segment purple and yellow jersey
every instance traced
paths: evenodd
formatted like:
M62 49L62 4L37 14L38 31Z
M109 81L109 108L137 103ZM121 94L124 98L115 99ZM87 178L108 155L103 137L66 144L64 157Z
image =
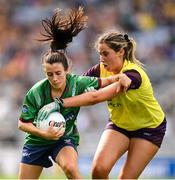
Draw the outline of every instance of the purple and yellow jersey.
M131 77L132 82L128 91L120 94L108 101L108 109L110 113L110 119L119 127L131 131L137 130L143 128L152 128L156 127L161 124L165 116L163 111L154 96L152 86L150 81L147 75L142 68L135 64L129 61L125 60L123 67L119 73L125 73L130 79ZM102 64L98 64L86 73L83 75L92 75L97 74L101 77L105 77L113 75L112 73L107 71ZM96 68L96 73L95 71Z
M105 78L103 77L108 77L114 75L114 73L112 72L110 72L106 70L105 69L102 63L101 64L97 64L89 69L88 71L83 74L85 76L96 77ZM123 73L127 75L132 81L130 86L129 89L135 89L139 88L139 87L141 83L141 77L140 75L136 70L132 69L130 70L128 70L124 72Z
M49 79L44 79L35 84L28 92L24 100L20 117L20 120L24 122L32 122L35 126L36 124L36 119L38 111L45 105L52 102L53 100L52 96L51 95L51 86L48 80ZM65 98L70 97L77 95L82 94L87 87L93 87L98 90L101 84L100 78L94 77L79 76L72 74L67 74L66 81L66 87L64 92L63 93L61 98ZM72 139L78 146L79 142L79 134L77 129L76 122L80 107L74 107L72 108L63 108L61 109L61 113L64 117L66 121L66 128L64 136L60 137L63 138L61 139L68 138ZM25 140L25 144L31 145L35 145L48 144L54 143L56 142L52 140L48 140L29 134L28 133Z

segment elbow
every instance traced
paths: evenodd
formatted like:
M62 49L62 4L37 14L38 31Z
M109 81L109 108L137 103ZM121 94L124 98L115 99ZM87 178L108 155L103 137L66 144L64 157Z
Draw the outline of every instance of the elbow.
M19 119L18 125L18 129L21 130L22 130L22 125Z
M91 105L101 102L100 99L100 98L97 92L91 92L91 97L87 99L89 99L89 105Z
M19 119L18 124L18 129L22 131L23 131L24 126L23 121L22 123Z

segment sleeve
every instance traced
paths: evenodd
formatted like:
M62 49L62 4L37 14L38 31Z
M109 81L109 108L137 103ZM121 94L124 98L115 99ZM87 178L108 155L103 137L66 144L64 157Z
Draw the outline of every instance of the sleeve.
M97 77L80 76L79 75L77 83L79 90L79 94L83 93L85 90L86 89L89 87L93 87L95 89L99 89L101 86L101 79Z
M125 71L124 74L126 74L131 80L131 84L129 88L128 87L128 91L130 89L138 89L140 86L142 82L142 80L141 76L139 72L135 70L127 70L129 71Z
M25 97L22 105L20 117L19 119L24 122L33 122L37 114L38 110L36 104L36 100L33 95L32 91L29 91Z
M100 64L96 64L95 66L91 67L88 71L83 74L83 76L97 77L100 77Z

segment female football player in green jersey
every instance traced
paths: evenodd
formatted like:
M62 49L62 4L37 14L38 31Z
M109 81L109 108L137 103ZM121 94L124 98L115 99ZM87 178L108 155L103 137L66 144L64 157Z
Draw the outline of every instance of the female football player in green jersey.
M49 157L51 157L62 169L68 179L80 179L81 177L78 167L77 158L77 147L79 143L79 135L76 124L77 115L79 111L79 107L63 109L59 109L58 98L64 98L82 94L87 88L92 87L95 89L106 86L118 80L118 75L104 78L81 76L69 73L69 63L66 54L66 47L78 33L86 27L86 22L87 18L84 14L83 10L81 7L77 10L71 10L67 15L62 15L60 10L56 10L52 18L43 20L42 23L45 33L42 34L44 38L42 40L50 43L50 49L43 57L43 68L46 78L36 83L27 93L24 100L18 126L19 129L27 133L22 153L22 158L19 170L19 179L38 179L44 167L48 167L52 166L52 162ZM42 112L43 110L51 112L51 111L60 110L66 121L66 128L61 127L57 130L53 129L53 122L47 130L43 130L36 127L37 121L43 120L38 111Z
M96 65L89 70L85 75L88 76L108 77L119 73L119 82L128 82L129 86L125 85L126 91L123 92L122 87L118 82L116 82L106 87L94 92L89 92L69 98L64 99L64 103L60 104L65 107L73 107L93 104L108 100L108 108L110 115L109 121L102 135L94 157L92 168L92 179L108 179L110 171L119 158L123 156L127 152L125 163L119 174L119 179L137 179L160 148L166 129L166 123L165 114L154 96L151 83L141 64L135 57L135 41L126 34L122 34L115 32L111 32L100 36L96 44L96 47L100 55L100 64ZM130 83L127 79L126 75L130 79ZM42 114L45 112L43 109Z

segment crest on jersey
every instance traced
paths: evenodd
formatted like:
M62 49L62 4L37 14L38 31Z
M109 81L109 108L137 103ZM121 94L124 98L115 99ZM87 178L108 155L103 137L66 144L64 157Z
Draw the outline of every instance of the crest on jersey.
M27 105L23 105L22 108L22 113L26 114L27 112L28 114L28 106Z

